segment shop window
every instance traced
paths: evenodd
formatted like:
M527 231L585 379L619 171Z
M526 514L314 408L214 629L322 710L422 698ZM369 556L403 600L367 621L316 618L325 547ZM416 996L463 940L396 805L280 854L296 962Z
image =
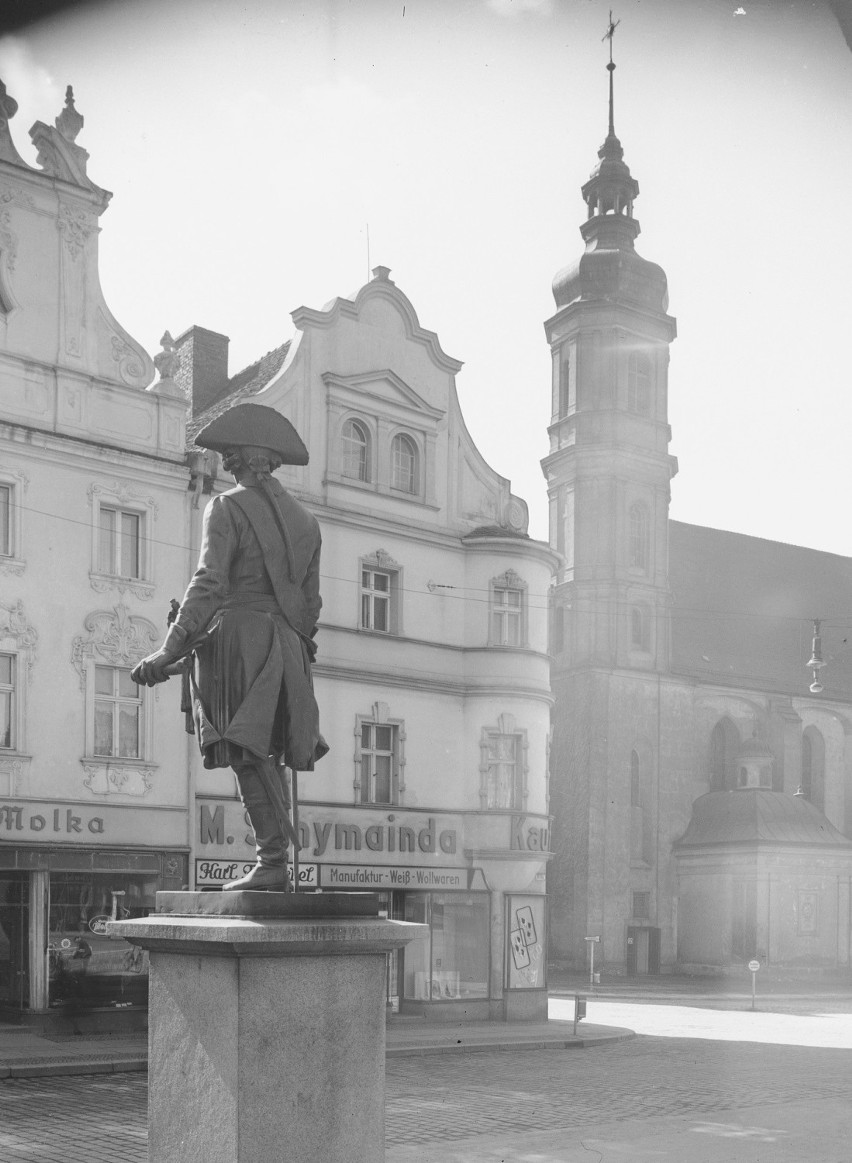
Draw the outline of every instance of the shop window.
M482 808L487 809L516 811L524 809L527 797L527 744L526 731L516 729L514 717L508 713L500 716L496 729L488 728L483 730L481 742L481 780L480 797Z
M358 420L347 420L343 427L341 436L342 450L342 475L350 479L367 483L372 479L371 460L370 434L365 424Z
M642 503L635 503L629 509L629 564L631 568L647 571L649 560L649 518L647 506Z
M137 759L141 757L142 725L142 715L143 709L141 688L132 681L130 669L96 665L94 680L95 693L94 706L94 756Z
M400 794L404 789L400 776L404 766L402 751L405 738L403 721L389 718L387 703L378 702L374 704L371 716L359 716L356 721L356 771L355 784L356 802L367 804L395 804L400 802Z
M641 352L631 352L628 358L628 411L641 415L646 415L650 412L651 363L647 355Z
M361 629L384 633L400 633L400 616L401 570L399 564L381 549L360 562L360 606L359 625Z
M120 939L107 935L106 923L114 919L132 919L146 916L154 910L158 880L156 874L136 875L125 873L57 872L50 875L48 951L49 1003L52 1008L146 1005L148 989L148 953Z
M9 871L0 871L0 1004L21 1010L29 1006L29 874Z
M393 439L391 446L391 488L398 491L414 495L419 493L419 478L418 449L413 439L405 434L398 434Z
M404 920L428 925L428 935L419 936L405 948L403 956L403 999L415 1001L447 1001L488 997L490 936L489 898L487 893L405 893Z
M525 645L526 635L526 584L514 571L510 570L501 576L491 580L491 618L489 646L517 647Z

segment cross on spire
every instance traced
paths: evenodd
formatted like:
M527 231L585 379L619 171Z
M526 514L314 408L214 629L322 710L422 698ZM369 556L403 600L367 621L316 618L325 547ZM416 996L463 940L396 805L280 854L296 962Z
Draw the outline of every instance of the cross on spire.
M620 24L620 20L613 21L612 9L609 13L609 22L607 30L601 41L609 41L609 61L606 67L609 72L609 125L608 129L609 135L614 135L614 108L613 75L616 66L613 60L613 40L616 28Z

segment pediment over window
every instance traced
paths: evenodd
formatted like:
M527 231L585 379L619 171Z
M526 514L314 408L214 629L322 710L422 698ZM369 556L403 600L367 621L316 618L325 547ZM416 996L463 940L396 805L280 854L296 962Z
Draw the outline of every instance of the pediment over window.
M424 419L435 423L444 417L444 411L429 404L420 393L390 369L378 369L349 376L341 376L334 373L325 373L322 378L333 399L349 406L371 411L383 411L389 407L403 410L409 414L414 413L422 424Z

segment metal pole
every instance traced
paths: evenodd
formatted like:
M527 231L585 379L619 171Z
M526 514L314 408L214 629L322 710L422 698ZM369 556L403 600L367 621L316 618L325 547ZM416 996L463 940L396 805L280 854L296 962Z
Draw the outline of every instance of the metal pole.
M590 944L591 953L590 972L590 985L594 985L594 970L595 944L593 940Z
M751 1009L754 1010L755 1008L756 976L756 971L752 971L752 998Z
M293 852L294 892L299 892L299 851L300 847L299 832L298 799L297 773L295 769L291 769L292 779L292 818L295 837L293 844Z

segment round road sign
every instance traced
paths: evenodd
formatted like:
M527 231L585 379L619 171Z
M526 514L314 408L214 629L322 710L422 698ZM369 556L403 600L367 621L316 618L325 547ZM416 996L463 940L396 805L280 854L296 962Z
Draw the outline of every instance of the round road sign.
M759 960L754 960L749 961L748 966L749 971L756 972L761 968Z

